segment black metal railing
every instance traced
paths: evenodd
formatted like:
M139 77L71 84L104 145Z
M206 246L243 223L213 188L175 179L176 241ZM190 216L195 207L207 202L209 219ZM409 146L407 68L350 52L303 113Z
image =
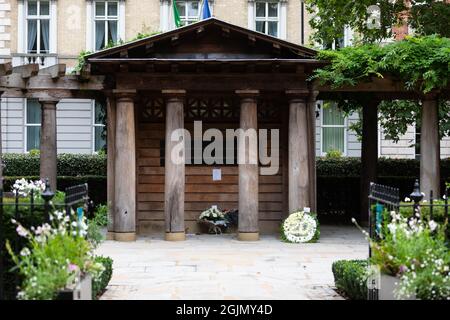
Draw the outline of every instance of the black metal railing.
M444 196L441 198L434 198L434 191L430 191L428 199L424 199L424 195L420 190L419 180L416 180L411 194L409 195L410 201L401 202L399 194L399 189L374 183L371 182L369 196L369 237L374 241L379 241L382 236L382 225L388 222L384 220L391 218L384 214L387 210L389 213L393 211L398 213L405 211L412 215L406 218L410 219L414 217L423 217L423 214L426 212L428 220L435 220L435 210L443 209L443 216L439 218L445 229L444 231L448 240L450 238L449 234L448 223L449 211L448 194L449 188L445 188ZM374 286L369 286L369 300L378 300L378 290ZM369 257L373 256L369 245Z
M26 197L21 196L17 193L5 193L0 186L0 301L15 296L15 293L11 293L11 286L7 287L5 279L7 275L10 266L6 264L5 257L7 256L5 244L7 239L11 243L14 251L18 255L21 245L21 239L16 233L12 234L8 233L5 238L7 219L12 218L21 223L25 213L29 213L30 220L35 224L41 224L49 221L50 213L54 210L60 210L64 211L68 214L77 207L82 206L85 212L89 212L93 206L92 202L89 200L87 184L70 187L65 190L65 197L63 203L56 203L52 201L55 195L51 189L47 178L45 190L40 195L43 201L39 201L36 197L34 190ZM19 284L19 277L14 277L14 291Z

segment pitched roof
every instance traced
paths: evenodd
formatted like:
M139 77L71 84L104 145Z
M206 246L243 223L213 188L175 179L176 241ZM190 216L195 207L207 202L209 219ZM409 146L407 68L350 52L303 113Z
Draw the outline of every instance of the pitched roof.
M313 60L317 53L315 50L267 35L231 24L215 18L210 18L174 30L123 44L85 56L88 62L112 59L159 59L164 60L177 59L200 60L218 60L222 59L243 60L268 59L307 60Z

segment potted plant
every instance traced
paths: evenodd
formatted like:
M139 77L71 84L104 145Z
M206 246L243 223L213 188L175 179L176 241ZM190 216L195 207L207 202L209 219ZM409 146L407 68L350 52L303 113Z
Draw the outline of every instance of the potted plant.
M7 249L16 265L23 280L20 286L19 299L32 300L67 299L75 299L92 300L92 276L97 276L103 272L103 265L94 261L93 246L86 238L87 232L86 217L80 218L73 214L69 215L59 211L50 214L51 225L47 223L37 227L25 228L17 221L13 221L17 226L16 231L20 237L26 238L27 244L17 255L12 249L9 242L7 242Z

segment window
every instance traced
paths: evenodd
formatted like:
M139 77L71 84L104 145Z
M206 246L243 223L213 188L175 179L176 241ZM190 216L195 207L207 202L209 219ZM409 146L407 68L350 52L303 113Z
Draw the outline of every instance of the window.
M103 106L98 102L94 101L93 116L93 135L94 139L93 144L93 150L94 152L98 152L105 148L106 144L105 135L105 127L104 123L105 113Z
M346 153L345 139L346 121L345 117L342 111L339 110L337 106L334 102L324 102L322 113L322 154L325 154L333 150L337 150L344 154Z
M95 37L94 42L96 51L100 50L113 43L117 43L119 39L118 37L119 27L118 29L119 19L119 1L95 1L94 11Z
M35 149L40 149L40 144L41 122L41 106L38 100L32 100L30 99L26 101L25 124L25 151L28 152Z
M256 5L255 12L255 27L256 31L264 33L275 37L279 37L279 21L280 21L279 17L280 7L279 2L269 1L259 1L254 5Z
M182 26L186 25L191 24L198 21L200 16L200 1L177 1L176 3Z
M27 1L26 6L26 16L27 40L26 38L27 53L36 54L50 53L50 1L44 1L38 0L36 1Z

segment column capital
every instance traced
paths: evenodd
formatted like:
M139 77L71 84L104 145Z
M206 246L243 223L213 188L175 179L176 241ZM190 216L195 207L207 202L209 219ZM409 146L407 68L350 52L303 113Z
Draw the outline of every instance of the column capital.
M137 91L133 89L126 89L128 90L120 89L114 89L113 92L113 94L118 101L134 101Z
M260 95L260 91L258 90L250 89L247 89L243 90L236 90L235 92L237 95L243 99L255 99Z
M305 102L308 98L310 95L310 91L306 89L294 89L292 90L286 90L285 92L286 96L290 99L290 101L296 100L294 101L300 101Z
M183 101L186 95L186 90L180 89L165 89L161 91L162 95L170 101Z
M55 108L59 101L59 99L53 98L40 98L39 101L42 107L48 108L51 107Z

